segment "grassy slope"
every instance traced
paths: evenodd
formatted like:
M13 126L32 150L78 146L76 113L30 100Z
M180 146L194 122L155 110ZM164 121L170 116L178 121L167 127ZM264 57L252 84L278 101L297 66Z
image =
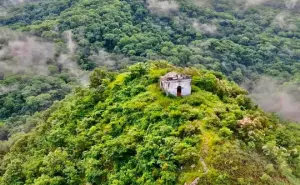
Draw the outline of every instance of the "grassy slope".
M98 78L96 74L103 74L98 71L94 72L92 79L96 88L84 89L77 89L74 95L68 96L64 101L55 105L43 115L43 122L33 131L16 142L1 164L2 184L121 184L182 184L193 181L198 176L202 184L299 184L297 177L299 169L299 157L296 149L299 148L299 141L292 139L299 136L276 119L267 116L261 111L251 104L244 91L234 84L229 82L221 75L206 71L201 71L191 68L176 68L164 62L153 62L145 64L137 64L130 67L126 72L116 75L99 75L106 78ZM158 78L169 71L179 71L193 76L193 92L191 96L179 98L175 97L168 97L159 89ZM241 126L239 120L249 118L248 124ZM294 125L293 131L299 126ZM279 140L283 138L284 142Z

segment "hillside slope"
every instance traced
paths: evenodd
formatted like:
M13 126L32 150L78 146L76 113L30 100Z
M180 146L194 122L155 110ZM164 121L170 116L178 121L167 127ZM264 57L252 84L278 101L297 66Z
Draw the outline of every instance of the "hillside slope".
M250 102L246 92L220 74L193 68L181 68L175 67L165 62L149 62L144 64L139 63L132 66L122 73L117 74L100 69L96 69L91 76L91 88L85 89L77 89L63 101L55 104L41 116L42 120L35 129L18 140L4 157L1 162L0 175L0 184L33 184L38 185L53 184L112 184L116 185L135 184L179 184L190 183L199 177L200 184L299 184L300 160L298 151L300 146L299 126L280 122L277 118L268 116ZM160 90L158 81L159 77L171 71L176 71L193 76L192 95L185 97L168 97Z
M300 99L298 95L300 91L298 87L300 83L300 50L299 41L300 35L299 2L292 0L261 0L257 1L241 0L147 0L51 0L44 1L36 0L15 1L11 0L0 0L0 106L0 139L6 139L19 132L26 132L31 129L24 129L27 117L44 110L50 106L54 101L61 100L70 90L79 77L75 75L82 69L91 70L98 66L106 66L111 69L121 69L133 63L161 59L166 60L177 66L193 66L223 72L229 79L241 84L246 81L253 82L262 76L270 76L278 81L279 87L272 89L268 92L258 89L261 94L253 98L258 100L270 98L267 105L260 104L265 110L279 113L284 118L299 122ZM15 46L20 47L20 42L30 35L36 40L41 40L37 45L46 44L46 46L34 48L33 53L29 53L27 58L33 64L28 66L21 55L19 63L9 50L9 46ZM28 33L20 38L11 39L11 30L2 30L2 26ZM25 72L38 69L39 73L28 76L17 70L22 65ZM63 64L74 66L79 65L75 70L62 70ZM273 103L283 99L282 107L273 109ZM59 56L70 54L70 61L63 61ZM72 52L67 52L68 41L75 41L72 45ZM13 69L14 73L6 74L5 69L7 65ZM262 86L271 85L270 81L263 81ZM41 82L45 84L42 89L36 88ZM54 49L53 57L48 58L49 52ZM39 67L47 70L50 74L45 74ZM25 51L29 49L26 42L23 46ZM246 84L248 89L258 86ZM41 63L40 56L48 59ZM65 32L69 33L69 39L65 38ZM277 93L278 89L284 89L283 92ZM293 116L289 115L292 108ZM38 48L44 52L37 52ZM19 86L18 80L23 82ZM33 60L37 56L38 61Z
M29 32L55 42L60 41L61 33L67 30L73 30L79 48L76 54L77 61L84 69L93 69L97 62L92 56L97 54L102 49L119 54L124 54L138 61L144 61L148 59L165 59L177 65L190 65L203 66L209 69L221 71L232 79L239 83L248 78L252 79L261 74L275 76L285 81L298 79L299 71L299 66L297 62L300 58L299 49L299 40L300 36L299 27L299 2L292 0L261 0L257 1L245 0L185 0L181 1L171 0L78 0L74 1L66 0L53 0L33 2L7 9L7 14L0 17L0 26L7 26L11 28Z

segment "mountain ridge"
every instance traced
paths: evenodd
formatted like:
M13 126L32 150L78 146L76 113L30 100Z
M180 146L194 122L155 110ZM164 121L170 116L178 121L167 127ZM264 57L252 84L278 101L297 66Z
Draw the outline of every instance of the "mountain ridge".
M0 184L31 184L40 185L85 184L89 185L104 184L122 185L133 184L221 184L237 184L241 185L256 184L300 185L300 126L287 120L299 121L300 100L299 96L300 74L300 21L299 2L295 0L182 0L45 0L0 0ZM192 95L185 97L166 96L159 86L159 78L172 70L192 76ZM90 71L89 87L77 87L82 81L85 86ZM249 90L250 94L233 82ZM272 113L266 113L260 107Z
M182 68L174 67L164 61L159 62L139 63L132 66L120 74L113 74L102 69L97 69L91 76L91 89L77 89L74 95L69 96L48 113L33 131L17 141L3 160L1 168L4 172L2 178L1 184L80 184L84 183L97 184L179 184L190 183L197 178L203 184L272 184L277 183L294 184L298 182L296 170L300 167L293 163L297 161L299 142L290 136L279 132L287 126L280 123L277 118L268 116L252 104L250 99L246 97L247 92L233 83L227 81L225 77L211 72L190 68ZM176 71L193 76L192 87L192 95L185 97L169 97L160 89L158 81L159 77L171 71ZM285 135L285 144L277 142Z

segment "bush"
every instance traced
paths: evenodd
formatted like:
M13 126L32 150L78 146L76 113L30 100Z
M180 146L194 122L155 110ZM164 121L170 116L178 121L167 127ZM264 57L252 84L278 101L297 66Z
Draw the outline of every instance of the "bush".
M226 127L224 127L220 129L219 132L222 137L231 137L233 133L233 131L232 131L228 128Z

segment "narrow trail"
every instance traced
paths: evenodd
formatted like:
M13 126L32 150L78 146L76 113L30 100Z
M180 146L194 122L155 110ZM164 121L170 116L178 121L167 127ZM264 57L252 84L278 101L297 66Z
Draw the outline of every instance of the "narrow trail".
M200 156L200 161L204 170L204 174L205 174L209 171L208 170L207 166L203 158L201 157Z
M204 138L204 141L202 147L202 157L199 158L201 159L199 159L202 166L205 174L207 173L209 169L208 170L207 164L206 164L204 159L206 158L209 152L209 143L211 139L211 135L208 133L206 134L205 134L203 138Z

